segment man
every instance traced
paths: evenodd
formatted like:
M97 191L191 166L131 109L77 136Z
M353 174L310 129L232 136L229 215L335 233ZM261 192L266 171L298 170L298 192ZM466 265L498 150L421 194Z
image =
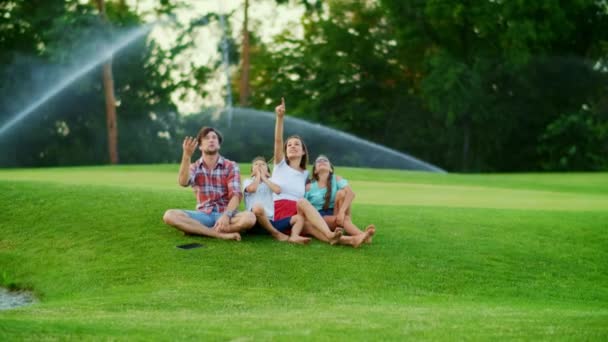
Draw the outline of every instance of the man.
M252 228L256 221L255 215L250 212L236 212L242 196L240 181L240 174L238 166L235 162L226 159L219 154L220 147L223 140L221 134L212 127L203 127L199 132L196 138L186 137L183 143L183 154L179 172L178 181L181 186L192 186L197 199L196 211L190 210L171 209L166 211L163 217L164 222L186 233L223 239L240 241L241 237L239 232ZM198 145L203 157L191 164L191 158Z

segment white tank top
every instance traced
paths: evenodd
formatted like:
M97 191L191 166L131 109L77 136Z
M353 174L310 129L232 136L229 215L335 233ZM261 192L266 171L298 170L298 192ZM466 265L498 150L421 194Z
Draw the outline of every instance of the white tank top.
M273 201L282 200L289 200L296 201L304 197L305 191L305 185L308 178L308 170L301 171L294 169L288 165L285 157L280 163L274 166L271 181L280 186L281 190L280 194L273 193Z

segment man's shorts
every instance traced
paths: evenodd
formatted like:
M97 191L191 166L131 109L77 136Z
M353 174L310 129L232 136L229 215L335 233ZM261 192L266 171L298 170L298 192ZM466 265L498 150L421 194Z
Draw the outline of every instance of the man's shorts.
M200 211L190 210L181 210L184 212L191 218L197 221L208 228L212 228L215 224L218 219L222 216L222 214L214 210L210 213L205 213Z

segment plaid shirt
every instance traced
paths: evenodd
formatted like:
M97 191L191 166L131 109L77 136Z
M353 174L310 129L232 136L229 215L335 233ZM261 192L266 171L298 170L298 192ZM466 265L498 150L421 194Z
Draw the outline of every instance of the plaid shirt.
M197 204L196 209L203 212L208 213L215 209L219 214L224 212L230 200L234 195L242 197L240 181L240 172L237 163L220 156L214 169L210 170L204 166L204 162L202 157L198 160L190 165L190 174L188 184L192 187L197 199Z

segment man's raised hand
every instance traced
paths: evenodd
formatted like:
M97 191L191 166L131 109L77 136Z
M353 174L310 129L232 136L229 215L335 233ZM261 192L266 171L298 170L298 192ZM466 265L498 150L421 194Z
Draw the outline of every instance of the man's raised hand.
M195 151L197 147L198 143L196 138L187 136L189 137L185 138L182 146L183 148L184 155L191 157Z
M278 117L283 117L285 113L285 102L283 96L281 99L281 104L275 108L275 113L276 113Z

